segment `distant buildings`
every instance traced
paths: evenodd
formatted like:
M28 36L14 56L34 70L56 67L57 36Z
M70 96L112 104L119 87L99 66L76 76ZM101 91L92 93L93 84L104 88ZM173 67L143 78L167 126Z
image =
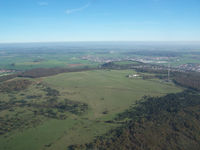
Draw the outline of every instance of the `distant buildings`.
M191 71L200 72L200 64L192 63L187 63L189 64L184 64L177 67L179 69L187 71Z
M137 74L133 74L131 75L127 75L128 78L135 78L140 76Z
M150 69L158 70L169 69L163 64L169 64L167 63L172 62L172 64L181 60L176 57L146 57L148 56L141 57L133 56L115 57L114 58L110 57L98 56L87 55L82 57L81 58L81 59L86 60L93 61L91 62L106 63L120 61L133 61L140 62L146 64L157 64L160 65L155 67ZM186 63L188 64L183 64L176 67L171 67L171 70L174 71L191 71L200 72L200 64L196 63ZM145 68L145 66L135 66L135 68Z
M15 70L12 70L0 69L0 74L11 73L15 72Z

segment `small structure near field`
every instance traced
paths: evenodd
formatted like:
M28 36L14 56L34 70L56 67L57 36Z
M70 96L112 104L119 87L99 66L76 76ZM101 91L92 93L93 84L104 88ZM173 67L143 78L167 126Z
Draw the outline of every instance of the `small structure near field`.
M127 75L128 78L136 78L140 76L137 74L133 74L131 75Z

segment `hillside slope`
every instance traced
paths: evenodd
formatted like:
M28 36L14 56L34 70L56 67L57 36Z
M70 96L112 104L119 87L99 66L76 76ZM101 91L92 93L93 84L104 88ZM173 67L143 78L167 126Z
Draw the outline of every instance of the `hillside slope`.
M190 91L186 91L176 94L169 94L166 96L159 98L146 98L136 106L134 106L125 112L119 115L116 121L123 121L124 125L117 129L112 131L103 137L99 137L94 141L91 144L70 146L69 149L76 150L82 149L113 150L178 150L199 150L200 148L200 94Z

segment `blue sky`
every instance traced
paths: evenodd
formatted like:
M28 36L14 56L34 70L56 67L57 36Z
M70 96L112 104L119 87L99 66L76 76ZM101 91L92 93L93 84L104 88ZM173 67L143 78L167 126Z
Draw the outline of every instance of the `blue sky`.
M61 41L200 41L200 0L40 0L0 0L0 43L9 42L38 42Z

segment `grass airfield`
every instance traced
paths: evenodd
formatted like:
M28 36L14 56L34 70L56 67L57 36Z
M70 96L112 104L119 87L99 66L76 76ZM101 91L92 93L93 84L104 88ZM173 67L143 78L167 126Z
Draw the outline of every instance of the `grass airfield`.
M60 92L59 99L63 99L66 98L75 101L82 102L88 104L88 109L83 115L77 115L66 112L67 118L62 120L47 118L41 116L42 123L36 126L25 129L21 129L10 132L8 134L0 136L0 149L5 150L52 150L57 149L62 150L66 150L68 145L75 144L80 144L89 142L97 136L104 134L109 130L118 126L120 124L106 123L105 121L111 120L118 114L129 108L131 104L132 104L146 95L153 96L161 96L170 93L174 93L182 91L182 88L176 86L172 83L163 82L158 79L152 79L144 80L141 78L127 78L127 74L135 74L134 70L97 70L93 71L75 72L68 73L64 73L53 76L34 79L28 79L35 83L30 87L24 91L20 91L19 93L15 93L9 94L19 99L26 96L34 93L35 95L39 94L44 96L44 93L36 88L36 83L41 83L59 91ZM6 94L0 94L4 101L9 99ZM12 115L11 112L4 111L5 115ZM37 104L44 100L43 99L35 100ZM23 115L28 116L28 111ZM22 108L18 108L20 109L15 111L22 111Z

